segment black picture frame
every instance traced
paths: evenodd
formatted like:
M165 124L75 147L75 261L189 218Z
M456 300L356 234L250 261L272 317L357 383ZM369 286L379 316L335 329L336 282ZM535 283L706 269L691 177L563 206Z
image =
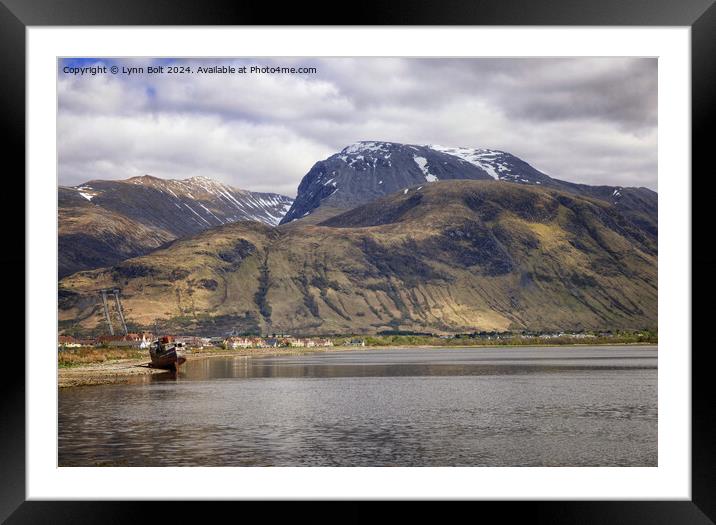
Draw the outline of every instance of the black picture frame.
M28 26L201 25L353 25L437 25L690 26L692 43L692 172L701 174L691 178L692 206L692 282L698 283L692 296L693 341L683 341L685 353L699 341L703 342L692 355L692 497L690 501L520 502L483 502L479 505L499 511L501 521L519 518L541 523L714 523L716 519L716 434L711 418L716 399L711 384L708 347L703 332L714 309L706 302L716 291L713 275L716 261L707 248L696 251L713 237L705 200L713 198L714 175L708 173L713 149L708 129L713 123L716 87L716 0L600 0L528 0L432 1L362 2L347 15L332 7L289 2L279 7L266 2L247 1L125 0L119 3L103 0L0 0L0 117L6 137L3 143L4 184L18 195L25 195L25 31ZM187 505L169 501L158 506L137 502L25 502L25 356L12 351L4 353L3 366L6 371L0 385L0 519L12 523L35 523L122 522L160 512L163 520L187 517ZM17 205L24 210L24 198L2 207L9 250L0 250L0 266L7 276L25 272L24 231L9 217L18 216ZM15 317L26 314L14 301ZM20 327L20 319L8 321L11 327ZM14 297L24 297L24 290L18 290ZM668 319L668 312L660 312L661 319ZM697 297L705 299L698 309ZM20 279L11 279L20 288Z

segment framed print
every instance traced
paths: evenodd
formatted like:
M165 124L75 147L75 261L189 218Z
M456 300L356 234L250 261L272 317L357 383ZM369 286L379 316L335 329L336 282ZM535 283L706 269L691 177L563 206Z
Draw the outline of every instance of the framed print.
M708 523L715 517L708 353L691 351L711 309L692 306L691 279L706 298L711 258L691 254L708 237L709 219L693 203L710 195L705 181L690 174L708 161L706 128L713 114L715 9L708 0L680 6L607 5L597 13L573 3L434 7L420 2L412 12L380 4L359 10L354 27L307 20L307 13L284 12L276 20L252 4L207 8L69 3L6 3L2 6L5 127L9 132L7 158L18 162L7 182L9 202L25 194L25 355L7 349L2 516L10 521L98 519L130 513L134 500L417 500L524 501L519 509L542 521ZM4 268L17 272L20 250L7 249ZM7 232L19 236L18 212L8 213Z

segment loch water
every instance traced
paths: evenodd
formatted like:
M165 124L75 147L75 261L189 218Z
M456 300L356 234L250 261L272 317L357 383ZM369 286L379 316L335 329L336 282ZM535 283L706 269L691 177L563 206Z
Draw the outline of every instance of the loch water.
M573 347L533 347L360 350L273 357L214 357L188 361L177 374L148 375L125 384L60 389L58 404L58 466L657 466L657 348L653 346L577 346Z

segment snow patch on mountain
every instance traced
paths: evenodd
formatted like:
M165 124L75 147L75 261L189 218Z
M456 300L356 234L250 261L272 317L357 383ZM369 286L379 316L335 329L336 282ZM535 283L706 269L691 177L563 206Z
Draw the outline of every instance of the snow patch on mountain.
M97 194L92 188L86 185L82 185L74 188L79 194L81 196L85 199L91 202L92 200Z
M350 145L343 149L340 153L347 155L364 152L375 152L390 153L390 144L384 142L362 141Z
M357 142L344 148L337 154L334 157L344 162L350 167L358 171L366 171L371 167L374 171L378 165L392 165L390 160L393 144L384 142L368 141Z
M430 149L451 155L459 158L483 170L496 180L500 180L506 175L511 173L511 168L500 159L506 154L500 150L466 148L462 147L449 147L438 145L425 145Z
M424 174L426 181L430 182L434 182L440 180L436 176L430 173L427 167L427 159L423 157L417 156L412 156L415 162Z

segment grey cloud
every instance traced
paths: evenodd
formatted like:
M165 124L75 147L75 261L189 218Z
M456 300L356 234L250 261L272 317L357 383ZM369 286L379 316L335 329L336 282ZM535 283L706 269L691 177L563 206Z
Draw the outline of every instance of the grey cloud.
M188 60L178 62L191 65L242 64L316 66L318 75L160 75L73 77L60 74L58 132L60 184L77 184L93 178L121 178L148 173L163 177L210 176L242 188L293 194L301 178L314 162L359 139L493 148L510 151L550 175L578 182L656 187L657 59L625 58L494 59L276 58L270 59Z

